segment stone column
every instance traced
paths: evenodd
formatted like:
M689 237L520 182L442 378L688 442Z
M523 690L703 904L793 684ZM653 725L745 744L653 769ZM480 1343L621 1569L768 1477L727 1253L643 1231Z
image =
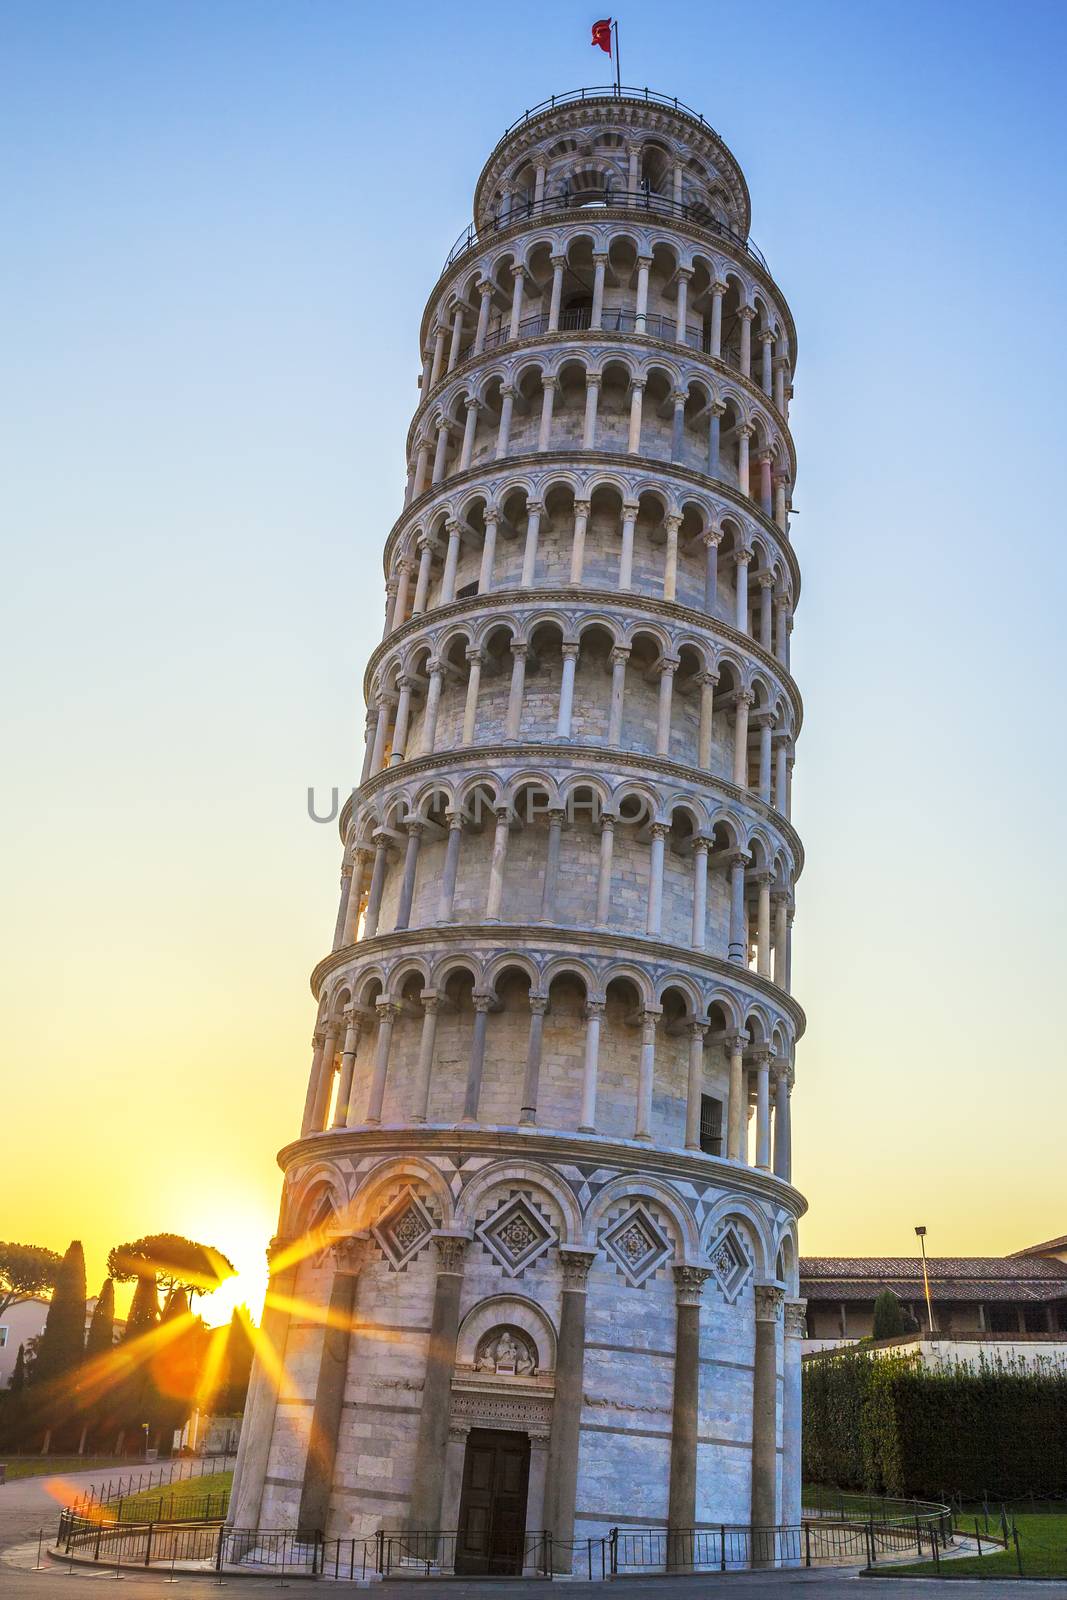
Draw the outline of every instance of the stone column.
M597 887L596 924L599 928L607 926L610 919L610 903L615 817L606 811L601 817L601 829Z
M448 539L444 563L440 599L439 603L443 606L451 603L455 598L456 577L458 562L461 529L459 523L453 519L444 524Z
M670 514L665 518L666 544L664 576L664 599L668 601L676 600L677 588L678 539L682 519L676 514Z
M481 355L484 351L488 328L494 285L490 281L482 279L478 282L476 286L480 299L478 320L472 354L476 356Z
M741 788L748 788L748 730L749 710L753 697L750 691L742 690L735 695L735 725L733 779L734 784Z
M657 713L656 754L665 757L669 754L671 725L672 698L674 675L680 662L679 657L665 657L659 662L659 689Z
M495 808L496 821L489 872L489 880L485 913L485 921L499 921L500 915L510 824L510 809L506 805Z
M692 275L691 269L679 268L676 275L677 287L676 310L676 341L680 344L687 344L687 287Z
M785 989L788 898L787 892L781 891L772 895L772 905L774 932L773 939L773 977L776 984Z
M663 1010L658 1006L646 1006L642 1012L642 1043L639 1073L637 1111L634 1139L651 1141L651 1123L653 1103L656 1035L657 1025Z
M383 997L378 998L376 1005L379 1021L375 1060L371 1084L366 1122L371 1125L380 1125L386 1084L393 1029L396 1019L401 1014L401 1006Z
M770 978L771 974L771 936L770 893L773 876L772 872L764 870L756 876L758 891L757 916L757 970L759 975Z
M479 593L483 594L492 590L498 523L498 513L494 510L488 510L485 515L485 530L479 576Z
M531 993L529 999L531 1013L522 1097L523 1103L520 1112L520 1125L534 1124L536 1120L543 1038L543 1021L548 1002L548 996Z
M419 1054L413 1091L411 1121L421 1123L427 1121L430 1086L435 1045L437 1021L440 998L438 991L424 988L421 992L421 1000L423 1007L423 1022Z
M502 406L495 452L495 457L498 461L506 456L508 449L515 391L511 385L504 385L501 389Z
M430 460L430 444L425 439L419 446L416 456L416 460L412 482L411 500L416 500L425 492Z
M627 501L622 505L622 520L619 577L619 590L628 592L632 587L632 575L635 527L639 508L637 502Z
M510 645L513 661L512 674L505 723L505 739L509 741L518 741L520 736L525 684L525 672L528 648L526 643L513 638Z
M430 387L435 386L442 373L447 332L443 325L438 325L435 330L435 339L430 377Z
M386 745L388 741L392 704L391 696L388 691L382 691L379 697L377 717L370 766L370 776L374 776L383 768Z
M806 1334L806 1300L786 1300L784 1304L782 1456L782 1496L779 1519L786 1526L799 1526L802 1516L801 1481L801 1442L802 1420L801 1387L801 1343Z
M548 836L540 918L543 922L554 923L557 919L557 892L562 826L565 812L557 807L549 810Z
M777 1354L779 1328L782 1322L784 1296L782 1289L768 1284L756 1284L755 1289L755 1347L753 1380L752 1483L751 1521L753 1533L753 1566L764 1566L773 1562L775 1539L773 1531L780 1521L777 1492Z
M586 1025L579 1132L595 1132L595 1124L600 1027L605 1008L605 1001L596 999L587 1001L584 1010Z
M413 603L413 615L423 615L426 610L429 584L435 547L434 541L429 536L421 536L418 541L418 547L420 557Z
M695 950L704 950L706 942L706 912L709 839L698 835L693 842L693 888L691 942Z
M550 258L553 274L547 332L558 332L561 304L563 277L566 266L566 256L556 255Z
M771 518L773 510L772 491L772 456L770 452L762 451L758 458L760 473L760 483L759 500L761 510L766 517Z
M669 827L664 823L657 822L650 825L650 863L648 903L646 918L646 933L657 938L661 934L662 922L662 904L665 842Z
M437 434L432 475L431 479L432 485L438 485L444 480L449 436L449 428L448 421L439 413L435 421Z
M230 1496L228 1525L238 1529L257 1529L279 1393L279 1374L285 1373L285 1348L291 1317L290 1308L294 1295L298 1263L287 1239L275 1237L267 1250L269 1277L259 1339L264 1354L256 1353L252 1370Z
M530 588L534 585L541 516L544 504L539 500L529 499L527 503L527 511L528 517L522 570L520 583L523 588Z
M782 356L778 356L773 359L774 389L773 397L776 408L784 418L786 414L786 374L788 366L788 360Z
M730 913L728 955L729 961L744 965L745 937L745 866L748 860L747 852L733 851L727 857L730 873Z
M774 1154L773 1170L776 1176L791 1183L791 1145L790 1070L787 1063L783 1062L778 1067L775 1077Z
M764 329L757 335L762 348L761 375L761 386L764 393L770 398L772 391L772 368L774 335L772 330Z
M484 659L484 652L476 646L467 646L465 654L470 667L466 693L461 739L461 744L466 746L474 742L476 725L477 703L480 686L481 667Z
M685 1144L687 1149L700 1150L700 1129L701 1105L704 1075L704 1042L708 1027L707 1021L695 1021L688 1024L689 1049Z
M412 819L405 824L408 836L405 854L404 870L398 904L395 926L396 931L409 928L414 894L418 859L423 826L421 820Z
M711 285L712 302L711 307L709 345L709 353L716 360L721 359L722 313L723 301L728 285L724 282L716 282Z
M438 1262L428 1350L419 1417L409 1518L411 1530L437 1530L440 1526L451 1403L451 1383L455 1364L464 1255L469 1235L442 1231L434 1239Z
M676 1264L673 1269L676 1295L676 1330L669 1483L668 1529L693 1530L696 1522L697 1462L699 1409L699 1386L700 1310L703 1285L711 1275L711 1269L685 1264ZM667 1563L672 1568L693 1566L694 1558L691 1539L677 1538L669 1540Z
M554 1534L553 1568L556 1573L570 1574L573 1556L570 1544L574 1536L580 1425L584 1394L584 1365L587 1274L597 1253L595 1249L560 1245L559 1252L562 1274L560 1325L557 1343L555 1385L546 1479L545 1524Z
M542 380L543 392L542 411L539 428L538 451L542 453L547 452L550 448L551 428L557 379L547 374Z
M756 1156L755 1165L759 1170L771 1171L769 1079L770 1052L764 1049L755 1052L756 1084Z
M454 915L454 903L457 879L463 821L462 811L451 810L447 813L449 824L449 832L442 878L437 920L440 923L451 923Z
M574 505L574 522L572 542L570 581L572 585L580 584L583 578L585 545L590 502L585 500L575 500Z
M638 255L637 260L638 274L636 298L635 325L635 332L643 335L646 331L646 325L649 279L649 272L651 264L651 257L643 255Z
M578 643L565 642L562 647L562 675L559 707L556 730L557 739L570 740L576 666L579 649Z
M390 766L399 765L404 759L409 725L412 691L416 680L409 675L401 673L397 680L399 693L389 761Z
M364 881L368 864L373 858L373 852L363 845L357 845L353 852L353 860L348 899L346 903L345 919L341 942L344 947L356 942Z
M788 477L783 473L774 474L774 519L777 526L783 533L787 532L788 518Z
M788 666L788 595L783 592L776 595L775 600L775 607L776 615L774 633L775 640L774 653L777 660L784 666Z
M739 632L749 634L748 606L748 565L751 559L751 550L739 549L734 552L736 594L735 625Z
M355 1064L361 1031L361 1019L357 1008L349 1004L345 1009L346 1029L342 1054L341 1073L332 1127L342 1128L347 1125L348 1112L353 1083Z
M747 424L740 426L737 430L737 463L738 481L740 492L745 495L750 495L750 441L754 434L754 429Z
M630 455L640 454L641 442L642 414L642 405L645 379L635 379L632 384L631 391L631 404L627 450Z
M454 370L459 360L462 338L465 306L459 301L454 309L450 343L446 370L450 372Z
M467 471L471 464L476 435L478 416L481 408L478 400L472 396L465 400L466 417L458 467L459 472Z
M745 1158L745 1132L747 1109L743 1063L743 1053L748 1036L741 1031L727 1035L726 1042L729 1058L729 1072L727 1154L729 1159L743 1162Z
M759 576L760 599L759 616L759 638L761 646L770 654L772 650L773 592L774 577L770 572L762 571Z
M687 396L684 391L673 391L670 398L673 406L670 457L673 464L681 463L684 438L684 409Z
M718 680L718 674L710 672L698 673L697 680L701 690L698 738L697 765L704 772L711 772L713 740L714 690Z
M398 565L398 574L397 585L390 622L390 629L396 629L406 620L408 595L409 595L412 564L410 560L402 558Z
M613 646L610 653L612 676L607 743L610 748L617 749L621 747L625 690L625 680L626 668L630 653L630 646Z
M317 1077L315 1098L312 1111L310 1132L318 1133L324 1130L331 1097L336 1062L337 1044L340 1027L338 1020L331 1019L324 1025L323 1048Z
M583 428L582 449L593 449L595 444L598 404L601 376L596 373L586 373L586 395Z
M750 306L740 306L738 313L740 324L740 370L743 377L751 378L751 339L752 323L756 314L755 309Z
M783 815L787 815L788 777L788 738L780 734L775 743L774 786L774 806Z
M321 1131L321 1127L315 1128L314 1121L320 1081L322 1074L322 1064L325 1045L325 1033L317 1027L312 1038L313 1053L301 1126L301 1138L311 1133Z
M594 278L590 324L591 330L599 330L602 326L603 303L607 260L607 256L605 252L598 251L593 253L594 271Z
M331 1248L335 1271L323 1334L297 1523L300 1532L326 1534L349 1356L350 1343L359 1271L366 1257L366 1240L354 1237L337 1241Z
M510 318L509 333L509 341L515 341L519 336L519 331L522 318L525 269L520 265L514 265L511 269L513 277L513 293Z
M364 922L364 939L371 939L377 935L386 869L389 837L384 829L377 829L374 835L375 852Z
M474 1012L471 1053L469 1062L463 1115L461 1121L465 1123L477 1123L483 1073L488 1014L491 1003L491 995L476 992L473 996Z
M348 904L351 897L352 863L344 860L341 869L339 903L331 949L335 951L342 946L347 917Z
M366 710L364 744L364 756L361 773L360 783L364 784L372 774L372 764L378 713L378 708L375 704L369 703Z
M431 754L435 753L437 725L443 681L444 669L443 663L439 658L431 657L427 664L429 674L427 696L422 725L422 754Z

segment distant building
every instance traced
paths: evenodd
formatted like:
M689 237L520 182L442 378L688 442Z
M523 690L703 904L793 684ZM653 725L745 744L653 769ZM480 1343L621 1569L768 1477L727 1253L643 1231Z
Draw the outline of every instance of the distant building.
M1011 1335L1063 1340L1067 1335L1067 1235L1002 1257L932 1257L927 1261L935 1333L945 1335ZM892 1290L924 1335L929 1329L920 1257L864 1258L801 1257L800 1265L800 1294L807 1299L807 1351L871 1336L875 1298L883 1289Z
M43 1331L50 1301L35 1296L9 1307L0 1318L0 1390L6 1389L10 1382L20 1345L29 1346L29 1341L40 1336ZM98 1297L93 1296L86 1301L86 1329L87 1333ZM117 1339L125 1329L125 1319L115 1319L115 1335Z

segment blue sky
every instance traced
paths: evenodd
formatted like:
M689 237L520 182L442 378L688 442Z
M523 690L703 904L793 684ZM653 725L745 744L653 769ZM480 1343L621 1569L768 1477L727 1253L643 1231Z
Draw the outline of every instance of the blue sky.
M0 161L6 202L0 304L6 382L0 392L8 763L4 1055L23 1150L5 1155L8 1231L60 1245L80 1227L95 1260L131 1229L213 1227L221 1173L243 1246L258 1252L277 1196L273 1155L299 1116L312 1015L306 976L333 928L337 834L306 820L305 788L349 784L358 767L363 663L381 627L380 545L402 502L404 435L416 397L418 319L448 248L467 220L478 168L505 125L547 94L602 80L607 62L587 44L594 10L561 3L507 10L316 3L53 4L0 4ZM1003 1251L1063 1230L1061 982L1063 687L1064 53L1067 11L1062 4L769 4L755 10L665 3L621 17L624 75L701 108L741 160L753 195L753 232L791 304L800 331L794 424L800 462L793 532L805 575L793 659L808 711L796 769L795 814L809 851L796 924L795 988L810 1017L795 1094L797 1173L812 1203L806 1250L904 1252L925 1219L933 1251ZM113 1152L113 1181L86 1206L70 1189L99 1148ZM43 1153L33 1130L54 1112L64 1106Z

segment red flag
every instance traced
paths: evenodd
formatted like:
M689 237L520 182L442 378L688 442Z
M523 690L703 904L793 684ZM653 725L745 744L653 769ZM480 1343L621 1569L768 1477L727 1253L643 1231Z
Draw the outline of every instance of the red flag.
M611 33L611 18L593 22L591 44L594 47L598 46L610 56L612 52Z

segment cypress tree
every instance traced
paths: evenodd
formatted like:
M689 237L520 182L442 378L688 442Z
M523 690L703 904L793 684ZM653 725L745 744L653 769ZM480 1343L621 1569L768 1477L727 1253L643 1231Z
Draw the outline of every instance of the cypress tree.
M158 1299L154 1277L148 1276L138 1278L127 1319L123 1341L128 1342L150 1331L157 1325L159 1318Z
M90 1359L104 1355L111 1351L114 1341L114 1282L109 1276L104 1281L100 1294L93 1311L86 1343L86 1356Z
M883 1289L878 1294L874 1304L872 1328L872 1337L877 1340L900 1336L907 1331L904 1313L896 1295L890 1289Z
M24 1390L26 1381L25 1368L25 1345L20 1343L17 1354L9 1385L9 1393L18 1394Z
M34 1383L41 1383L61 1378L75 1370L82 1362L85 1341L86 1287L84 1254L81 1242L76 1240L70 1244L62 1260L34 1363Z
M231 1317L222 1371L223 1383L216 1401L219 1410L227 1414L237 1414L243 1412L246 1402L254 1351L246 1320L247 1311L242 1315L236 1308Z

